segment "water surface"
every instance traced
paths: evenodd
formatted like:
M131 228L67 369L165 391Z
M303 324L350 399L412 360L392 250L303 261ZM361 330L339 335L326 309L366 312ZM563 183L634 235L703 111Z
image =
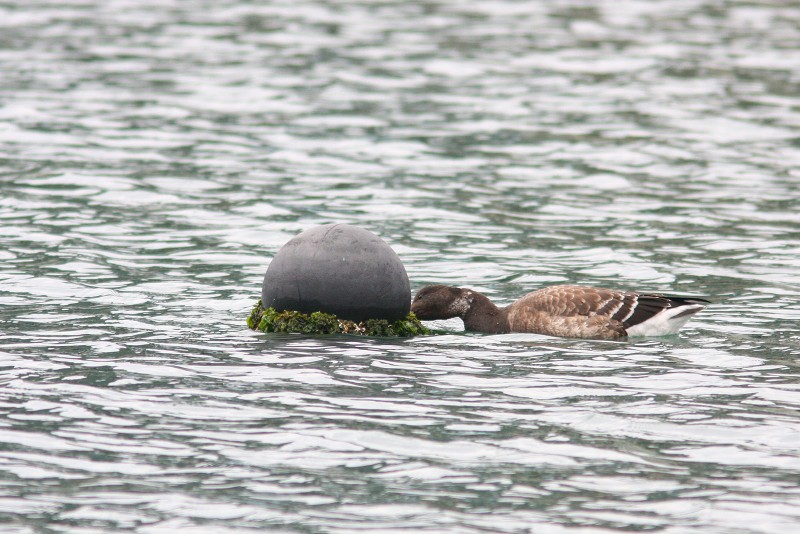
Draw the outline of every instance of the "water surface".
M797 359L800 349L800 11L782 2L719 1L391 2L379 1L32 1L0 2L0 515L15 532L520 532L653 532L786 533L800 527L800 390ZM569 282L707 296L716 302L675 337L615 342L571 340L532 335L466 335L458 320L435 323L444 335L406 340L272 336L250 332L244 324L267 265L281 245L304 228L334 222L357 224L380 235L402 256L415 290L431 282L473 287L504 304L542 285Z

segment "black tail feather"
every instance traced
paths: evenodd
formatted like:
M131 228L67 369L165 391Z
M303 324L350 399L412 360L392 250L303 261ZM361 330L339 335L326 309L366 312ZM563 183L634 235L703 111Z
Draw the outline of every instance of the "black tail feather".
M676 308L689 305L700 305L704 306L712 303L705 299L690 297L680 297L667 295L651 294L639 294L636 305L632 314L623 324L626 329L646 321L667 308ZM676 318L697 313L700 309L692 308L675 315L673 318Z

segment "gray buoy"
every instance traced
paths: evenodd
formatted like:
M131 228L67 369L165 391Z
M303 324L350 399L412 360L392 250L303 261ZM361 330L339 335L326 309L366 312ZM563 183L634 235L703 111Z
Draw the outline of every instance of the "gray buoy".
M274 307L277 311L292 310L304 313L323 312L356 322L372 319L396 320L406 317L410 310L410 287L408 277L400 258L382 239L367 230L344 224L332 224L311 228L294 237L281 248L268 267L262 286L262 300L264 307Z

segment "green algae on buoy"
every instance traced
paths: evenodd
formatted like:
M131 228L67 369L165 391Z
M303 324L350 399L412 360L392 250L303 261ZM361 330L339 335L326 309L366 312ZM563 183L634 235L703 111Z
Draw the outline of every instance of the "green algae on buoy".
M315 312L307 314L295 311L285 311L279 312L272 308L264 308L260 299L252 310L247 320L248 327L252 329L267 333L298 333L318 335L333 334L348 334L379 337L410 337L430 334L429 330L419 321L413 313L409 313L405 318L396 320L391 322L385 319L369 319L358 323L339 318L334 315L321 312Z

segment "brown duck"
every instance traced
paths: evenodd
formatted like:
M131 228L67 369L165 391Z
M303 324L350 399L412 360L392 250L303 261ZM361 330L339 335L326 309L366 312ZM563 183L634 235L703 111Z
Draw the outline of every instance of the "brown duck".
M462 319L466 330L489 333L525 332L564 337L602 339L619 339L628 336L659 336L675 333L694 315L706 307L709 301L703 299L624 291L573 285L558 285L531 292L506 307L499 308L485 296L473 290L442 285L430 285L422 288L413 299L411 310L421 321L458 317Z

